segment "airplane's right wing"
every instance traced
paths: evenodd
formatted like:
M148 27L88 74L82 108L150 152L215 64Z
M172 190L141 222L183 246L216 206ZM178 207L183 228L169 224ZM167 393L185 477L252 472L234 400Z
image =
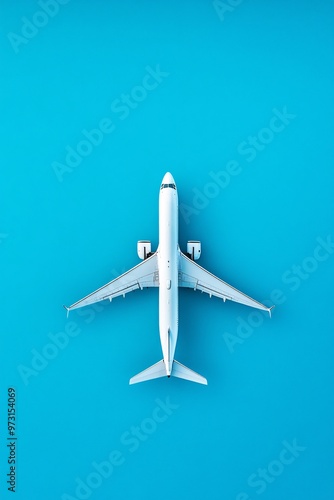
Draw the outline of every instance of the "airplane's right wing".
M121 295L125 296L125 294L138 289L142 289L148 287L155 287L159 286L159 273L158 269L157 252L152 255L139 264L115 279L93 292L68 307L64 306L68 311L108 299L111 301L114 297Z
M199 290L208 294L222 298L224 300L231 300L252 307L267 311L271 314L272 306L270 308L246 295L209 272L182 253L180 253L179 268L179 287L193 288L195 290Z

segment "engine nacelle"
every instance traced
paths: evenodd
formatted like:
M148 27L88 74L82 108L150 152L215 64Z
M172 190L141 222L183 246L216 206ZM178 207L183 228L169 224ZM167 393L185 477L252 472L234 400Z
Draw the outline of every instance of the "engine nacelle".
M151 242L147 240L141 240L137 242L137 251L139 258L143 260L147 258L151 255Z
M187 253L189 257L193 260L197 260L200 258L201 254L201 242L199 241L188 241L187 244Z

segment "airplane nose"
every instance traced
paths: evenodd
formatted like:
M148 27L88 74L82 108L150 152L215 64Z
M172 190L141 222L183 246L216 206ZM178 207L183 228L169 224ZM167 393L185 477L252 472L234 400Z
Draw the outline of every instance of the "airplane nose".
M169 172L167 172L164 177L162 181L162 184L175 184L174 178L173 177L171 173Z

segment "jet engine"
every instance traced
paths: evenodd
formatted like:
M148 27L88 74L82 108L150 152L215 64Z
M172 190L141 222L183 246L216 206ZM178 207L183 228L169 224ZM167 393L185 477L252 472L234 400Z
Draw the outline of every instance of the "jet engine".
M187 244L187 253L189 257L193 260L197 260L200 258L201 254L201 242L199 241L188 241Z
M139 258L143 260L147 258L152 254L151 251L151 242L147 240L141 240L137 242L137 251Z

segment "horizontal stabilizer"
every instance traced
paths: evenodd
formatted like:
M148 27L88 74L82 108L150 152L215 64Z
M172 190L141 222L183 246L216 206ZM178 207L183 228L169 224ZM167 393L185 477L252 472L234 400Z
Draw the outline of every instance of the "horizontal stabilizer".
M171 375L174 377L180 378L191 381L206 385L207 385L207 380L202 376L190 369L175 360L174 359L172 371Z
M166 368L165 364L163 360L162 360L155 364L131 378L129 384L133 384L165 376L167 376Z

